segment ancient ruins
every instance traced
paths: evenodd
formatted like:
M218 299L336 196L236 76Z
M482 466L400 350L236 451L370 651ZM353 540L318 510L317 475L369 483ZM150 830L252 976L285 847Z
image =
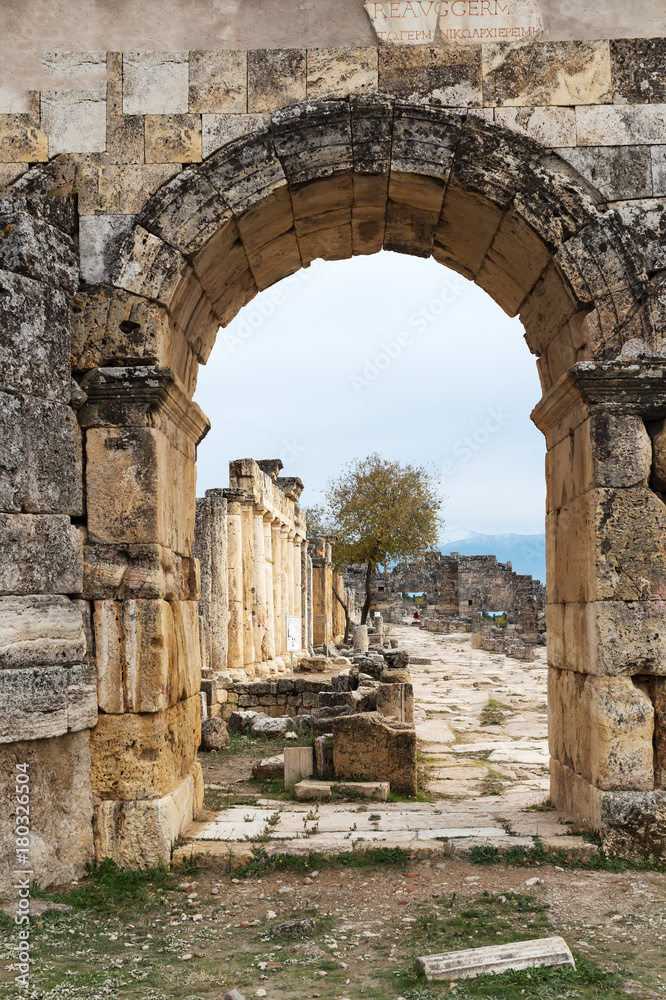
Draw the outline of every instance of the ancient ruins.
M361 2L256 20L240 7L214 29L189 10L164 18L157 0L111 35L103 18L87 21L77 0L58 25L45 9L31 37L6 46L16 77L0 90L0 497L0 671L2 798L13 802L15 765L29 764L32 786L30 870L43 885L76 877L95 856L138 866L164 853L190 822L203 797L200 765L201 682L225 673L281 684L285 662L281 620L288 611L303 611L302 650L323 645L341 629L333 601L330 541L321 538L307 556L295 479L281 483L275 463L238 462L228 487L196 505L196 448L210 425L193 398L199 365L206 363L218 333L254 295L317 258L333 260L385 249L434 259L475 281L510 315L520 315L544 390L532 417L546 437L549 707L552 799L580 825L638 855L666 852L666 384L664 378L666 135L666 15L628 2L610 18L600 0L571 15L570 5L529 2L525 18L496 25L491 8L470 27L474 4L440 5L435 24L407 24L408 3L368 13ZM14 867L14 813L0 817L2 870ZM223 582L208 536L226 544L230 570Z

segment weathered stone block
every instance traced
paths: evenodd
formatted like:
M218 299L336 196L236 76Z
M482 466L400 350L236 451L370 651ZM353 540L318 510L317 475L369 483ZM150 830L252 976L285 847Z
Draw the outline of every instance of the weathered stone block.
M547 147L572 147L576 145L576 122L574 109L570 107L507 107L495 109L494 120L500 124L526 135Z
M651 148L647 146L626 145L617 147L592 146L557 150L559 156L567 162L598 191L605 201L615 201L632 198L650 198L653 192Z
M389 781L392 790L416 796L417 786L416 761L416 739L414 727L405 723L388 722L378 715L371 713L362 713L349 716L336 717L332 720L333 742L333 759L336 778L360 778L372 781Z
M155 163L174 162L181 163L200 162L202 158L201 131L201 117L195 114L171 115L146 115L145 120L145 155L147 163Z
M366 92L378 91L378 50L374 48L347 49L343 48L325 48L323 49L309 49L307 55L307 98L313 100L345 97L352 93L356 96Z
M379 48L379 90L405 100L432 105L455 107L479 107L483 104L481 88L482 80L480 47L466 47L444 46L439 48L428 46L414 46L396 47L388 46Z
M48 160L48 138L45 132L40 129L38 120L30 113L0 114L0 163L14 163L19 167L17 174L21 172L20 165L24 163L44 162Z
M76 290L79 280L78 263L72 239L64 233L40 219L21 213L8 213L0 214L0 269L17 273L72 292Z
M11 887L16 881L12 873L16 867L15 820L15 791L16 764L27 764L30 783L30 865L34 872L34 879L44 886L68 883L85 875L85 866L93 861L92 796L90 782L89 732L82 731L42 740L24 740L0 746L0 796L6 805L0 813L0 890L11 899Z
M202 155L204 160L218 149L241 137L262 131L268 128L270 124L270 113L248 114L225 113L221 114L202 114Z
M630 489L593 489L547 516L547 532L556 542L554 569L548 582L549 602L565 602L580 603L603 600L662 600L666 595L666 554L662 552L660 540L666 530L666 508L658 496L648 489L638 487Z
M248 52L248 112L270 112L280 107L306 99L306 51L301 49L256 49Z
M629 107L622 105L601 105L593 107L576 107L577 143L582 146L658 145L663 142L666 126L666 108L660 105L633 106Z
M75 368L82 371L118 362L167 364L171 356L173 337L173 322L164 308L145 298L107 286L80 292L72 301L72 353Z
M127 164L112 164L107 166L102 163L89 164L84 162L77 171L77 188L79 196L79 210L82 215L102 214L113 215L135 215L141 212L148 198L157 191L160 187L181 170L180 163L174 162ZM141 155L143 160L144 139L142 118L141 147Z
M134 217L129 215L82 215L79 224L81 275L83 281L90 284L110 282L116 257L121 244L134 224Z
M652 450L650 438L641 417L611 413L599 409L548 451L546 459L546 477L548 493L547 510L559 510L577 497L595 487L609 487L622 488L647 486L651 468Z
M639 858L650 861L656 858L663 858L666 852L666 792L662 791L643 792L633 791L605 793L601 801L601 811L600 829L603 847L609 854L627 858Z
M413 688L410 683L393 683L391 684L380 684L376 691L376 710L385 717L393 718L400 722L414 724L414 707Z
M83 514L81 435L74 410L56 401L0 392L0 508L6 512Z
M200 744L200 705L198 694L162 712L141 714L101 714L91 736L92 785L94 793L103 799L142 800L158 798L174 791L189 772Z
M577 670L596 675L613 676L625 673L649 673L661 676L666 675L666 602L657 599L630 602L606 600L583 604L548 605L549 663L562 669Z
M84 596L93 599L164 599L168 601L187 601L199 599L200 591L196 559L180 556L159 545L99 545L84 545Z
M189 64L187 51L159 52L127 52L123 54L123 111L124 115L183 114L188 112L188 80Z
M18 670L0 669L0 743L7 743L28 739L40 739L60 736L70 731L77 731L95 726L97 719L96 674L94 664L79 664L71 666L50 666L28 667Z
M31 595L23 597L5 596L0 598L0 669L15 669L48 665L67 665L81 662L86 652L86 642L81 611L77 603L63 596Z
M613 102L619 104L666 103L666 84L661 71L666 55L664 38L619 38L610 41Z
M654 788L653 740L654 726L654 710L649 695L630 677L594 677L568 670L562 671L551 669L548 677L549 739L551 755L561 763L572 769L596 787L605 790L649 790Z
M198 610L196 602L168 602L157 600L129 600L125 601L96 601L94 615L95 643L99 676L98 691L100 709L106 713L145 712L161 711L195 695L200 690L201 662L199 635Z
M158 543L180 554L190 553L194 530L194 512L189 502L194 496L195 467L192 458L173 446L161 432L144 427L126 428L90 428L86 435L86 470L89 537L92 541L135 544ZM176 483L180 484L176 490L170 487Z
M200 764L195 763L188 774L174 790L160 798L149 800L120 801L106 800L95 806L95 853L97 858L113 857L120 866L130 868L150 868L169 862L172 847L178 837L189 825L203 804L203 778Z
M650 694L654 709L654 721L655 725L654 740L654 776L656 789L666 789L666 679L662 677L649 678Z
M31 515L27 514L0 514L0 594L76 594L82 591L82 536L78 529L72 525L68 516L56 514Z
M485 104L500 106L564 106L598 104L611 100L611 67L609 43L604 41L563 41L565 42L497 44L483 45L483 87Z
M247 52L243 50L200 50L189 52L189 111L197 114L218 113L227 113L240 114L247 111Z
M351 171L353 163L350 112L349 103L342 101L319 101L315 103L278 110L272 116L272 131L276 151L280 159L285 175L290 183L298 185ZM318 205L309 205L307 215L335 207L322 202ZM294 210L297 217L303 217L307 212ZM303 195L298 192L301 202Z
M106 88L104 83L93 90L53 90L41 92L41 126L48 137L49 158L64 153L102 153L106 151Z

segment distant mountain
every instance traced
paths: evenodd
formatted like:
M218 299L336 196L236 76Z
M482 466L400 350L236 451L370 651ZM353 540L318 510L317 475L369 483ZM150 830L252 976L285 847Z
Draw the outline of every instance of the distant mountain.
M514 571L520 574L528 574L544 583L546 579L545 548L545 534L522 535L516 534L487 535L473 532L468 537L439 546L443 554L457 552L463 555L495 555L498 561L504 563L510 561Z

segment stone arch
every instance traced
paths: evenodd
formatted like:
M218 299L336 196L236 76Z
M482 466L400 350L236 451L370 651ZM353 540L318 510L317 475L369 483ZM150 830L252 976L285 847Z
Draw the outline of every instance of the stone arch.
M99 235L96 284L81 286L73 297L73 367L82 392L76 403L85 440L86 531L82 596L92 602L100 715L91 737L96 853L128 863L154 863L188 820L203 790L196 765L198 672L197 567L192 557L195 447L209 425L192 399L198 365L209 357L217 333L254 295L318 257L335 259L387 249L436 259L478 282L510 315L520 314L545 394L533 417L547 437L549 606L550 715L553 799L580 823L601 831L607 845L623 852L663 853L666 765L654 764L653 741L666 672L666 568L660 538L666 527L661 497L649 486L654 451L645 424L664 419L662 297L660 273L649 273L638 236L569 165L536 142L472 112L459 113L371 94L346 100L298 103L274 113L268 129L228 144L199 165L187 167L146 202L138 218L123 217ZM60 167L50 164L15 184L16 195L57 188Z
M434 258L480 284L510 315L520 314L530 350L538 357L543 389L549 388L576 361L605 361L624 356L654 356L659 347L650 282L641 250L616 213L607 210L600 195L565 162L533 140L478 116L406 103L384 95L370 95L345 101L307 102L274 113L270 129L229 143L200 165L188 167L150 198L108 272L109 284L165 306L200 362L208 357L218 325L225 326L256 293L317 258L338 259L385 249Z

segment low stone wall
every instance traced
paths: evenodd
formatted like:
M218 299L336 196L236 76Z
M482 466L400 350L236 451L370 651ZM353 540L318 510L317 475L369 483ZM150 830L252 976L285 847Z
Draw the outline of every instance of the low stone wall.
M260 711L271 717L292 717L296 715L309 714L317 707L319 691L333 691L330 681L299 678L281 678L275 681L236 682L226 687L208 682L205 688L202 682L202 690L205 690L210 714L219 715L226 721L235 710ZM221 707L216 711L216 704Z

